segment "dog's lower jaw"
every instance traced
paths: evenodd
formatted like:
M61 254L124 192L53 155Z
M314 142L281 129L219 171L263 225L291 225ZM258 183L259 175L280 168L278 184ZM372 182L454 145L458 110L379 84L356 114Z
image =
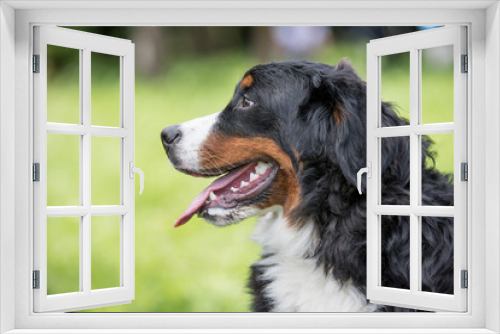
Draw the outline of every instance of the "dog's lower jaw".
M319 264L313 255L319 244L319 235L317 228L313 222L306 223L300 228L291 225L283 215L283 210L274 208L269 215L262 216L257 223L252 239L263 246L263 254L262 259L256 262L252 267L253 272L249 286L253 289L255 311L288 312L373 312L378 309L378 305L368 303L364 294L348 282L341 284L333 278L331 272L325 273L323 265Z
M222 227L239 223L243 220L258 214L258 212L255 208L251 207L244 207L228 209L215 207L213 208L209 208L206 212L199 214L204 220L213 225L218 227Z
M198 215L202 218L207 222L213 225L218 227L222 227L236 224L246 219L251 218L257 216L265 216L269 214L273 215L277 215L281 214L282 210L281 206L274 206L267 208L263 208L263 209L253 205L245 205L241 206L238 206L234 208L221 208L217 207L209 208Z

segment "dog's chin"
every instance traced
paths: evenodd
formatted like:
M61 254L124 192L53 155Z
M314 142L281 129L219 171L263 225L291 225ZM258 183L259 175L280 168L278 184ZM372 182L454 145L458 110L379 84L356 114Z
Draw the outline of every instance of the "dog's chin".
M267 208L260 208L256 206L248 205L230 209L218 208L211 208L200 210L197 215L202 218L207 222L213 225L218 227L222 227L236 224L246 219L258 216L263 216L271 212L279 212L283 210L281 206L277 205L272 206Z
M198 216L202 218L207 222L215 226L222 227L230 225L236 224L248 218L258 215L260 210L254 207L248 206L238 207L229 209L214 207L210 208L202 209L198 212Z

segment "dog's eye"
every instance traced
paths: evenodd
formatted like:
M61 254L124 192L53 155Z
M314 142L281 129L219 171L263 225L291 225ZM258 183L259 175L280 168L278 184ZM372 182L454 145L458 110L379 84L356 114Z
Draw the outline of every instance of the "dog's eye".
M245 96L244 96L241 104L243 108L247 108L252 106L256 103L255 102L251 100Z

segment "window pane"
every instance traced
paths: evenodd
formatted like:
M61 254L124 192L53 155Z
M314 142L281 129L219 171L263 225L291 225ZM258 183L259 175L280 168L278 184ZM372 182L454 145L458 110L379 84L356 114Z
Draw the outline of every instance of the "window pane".
M80 291L79 274L79 243L80 217L59 217L57 218L47 218L47 295Z
M76 206L80 204L79 198L80 176L80 152L80 136L73 135L51 134L47 134L47 206Z
M409 121L410 117L410 52L404 52L404 53L381 56L381 101L390 103L392 106L391 108L401 117ZM383 120L382 127L389 126L407 125L403 123L397 124L386 124Z
M92 197L91 201L92 205L117 205L121 204L120 191L120 183L121 138L101 137L92 137L91 152L91 166L92 164L91 177Z
M422 184L422 193L421 204L435 206L454 206L454 189L453 185L454 179L454 133L447 134L438 134L421 137L423 149L428 145L427 154L423 157Z
M51 45L47 45L47 122L79 124L80 120L80 95L79 79L80 63L79 65L80 50Z
M120 127L120 57L100 53L92 52L91 57L91 81L92 85L91 90L91 121L92 125L117 127Z
M115 287L120 286L120 226L120 216L92 216L91 237L91 250L92 254L91 261L91 290L106 288Z
M421 50L422 63L421 102L421 124L449 122L454 122L454 92L453 59L453 46L449 45L435 48Z
M381 216L381 257L382 261L381 266L382 271L381 278L382 286L403 289L409 289L409 279L410 271L409 267L410 255L410 221L408 216Z
M402 137L380 138L381 148L381 164L380 168L381 174L381 196L383 205L410 205L410 199L410 141L408 136Z
M450 217L422 217L422 291L449 294L453 294L454 270L454 242L453 235L454 219Z

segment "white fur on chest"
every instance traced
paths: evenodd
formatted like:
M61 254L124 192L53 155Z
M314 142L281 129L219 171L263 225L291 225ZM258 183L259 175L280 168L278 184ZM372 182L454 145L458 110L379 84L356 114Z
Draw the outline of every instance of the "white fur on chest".
M308 255L312 255L318 244L319 240L314 224L310 223L298 230L289 226L279 210L274 213L270 213L260 219L257 223L252 239L263 246L263 255L268 256L260 260L256 264L265 265L263 279L271 281L265 288L265 295L273 301L273 312L374 312L378 305L367 303L365 297L361 294L349 283L341 285L329 274L325 275L323 266L317 264L315 258L308 258Z

